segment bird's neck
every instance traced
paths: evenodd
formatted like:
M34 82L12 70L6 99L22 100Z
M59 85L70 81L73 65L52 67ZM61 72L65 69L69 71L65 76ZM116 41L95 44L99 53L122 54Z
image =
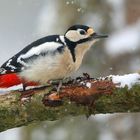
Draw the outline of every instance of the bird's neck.
M76 44L77 46L76 42L73 42L71 41L65 37L64 36L65 42L65 44L68 48L72 56L73 61L75 62L76 61L75 52Z
M87 51L90 49L91 45L92 44L84 43L82 44L80 44L76 46L75 51L75 56L78 61L78 59L82 60Z
M94 42L93 41L89 41L87 44L87 42L79 44L78 44L75 42L73 42L64 37L64 40L66 45L70 51L74 62L78 61L82 61L83 58L85 54L90 48Z

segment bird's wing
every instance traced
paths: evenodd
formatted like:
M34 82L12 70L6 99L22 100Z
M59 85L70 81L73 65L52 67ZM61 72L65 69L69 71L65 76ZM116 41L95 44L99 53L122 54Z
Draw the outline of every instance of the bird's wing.
M51 35L53 36L48 36L40 39L32 43L26 47L18 53L3 64L0 69L0 75L5 74L12 73L16 73L20 72L25 69L29 67L28 65L28 61L34 60L35 61L38 57L47 55L49 54L54 55L56 53L62 53L64 50L65 45L64 44L63 36L55 35Z

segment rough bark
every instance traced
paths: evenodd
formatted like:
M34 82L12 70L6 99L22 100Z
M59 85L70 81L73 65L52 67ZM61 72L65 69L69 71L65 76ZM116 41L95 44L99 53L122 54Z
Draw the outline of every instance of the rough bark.
M108 79L100 80L96 80L92 78L86 77L87 78L82 78L76 81L77 82L72 81L64 84L61 89L59 95L54 91L52 90L52 86L40 89L35 89L24 92L16 91L11 92L0 96L0 132L8 129L17 127L30 124L37 121L56 120L70 115L75 116L80 115L84 115L88 116L92 114L106 113L127 112L140 112L140 85L134 85L130 90L126 87L122 88L118 88L112 81Z

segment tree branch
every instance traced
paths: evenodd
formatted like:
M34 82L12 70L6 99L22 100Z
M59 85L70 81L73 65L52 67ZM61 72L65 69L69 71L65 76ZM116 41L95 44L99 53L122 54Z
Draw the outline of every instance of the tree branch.
M127 112L140 112L140 85L136 84L140 81L140 75L136 74L131 74L131 75L127 75L128 79L126 80L129 84L124 85L124 80L126 78L126 74L119 83L120 76L115 78L112 76L107 76L109 77L97 79L91 78L87 75L83 77L77 78L77 80L71 81L64 83L61 89L59 94L52 90L52 86L44 88L35 89L29 90L25 92L17 91L10 92L6 94L0 96L0 131L3 131L12 128L30 124L30 123L38 121L52 120L56 120L70 115L75 116L80 115L84 115L88 116L92 114L106 113ZM132 75L135 75L132 79ZM130 89L130 85L132 86Z

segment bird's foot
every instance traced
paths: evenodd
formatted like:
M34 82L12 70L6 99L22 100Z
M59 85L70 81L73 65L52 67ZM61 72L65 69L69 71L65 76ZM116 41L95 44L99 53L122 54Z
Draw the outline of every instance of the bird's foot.
M63 83L62 80L60 80L57 88L57 93L59 94L61 88Z
M54 107L62 105L62 103L63 103L61 98L60 97L60 93L59 95L63 82L64 81L60 80L58 82L58 79L56 84L56 80L55 83L54 87L51 91L51 93L44 95L44 97L42 101L45 106ZM53 83L54 85L54 82Z
M54 86L52 90L55 91L57 91L58 95L60 91L62 86L63 86L63 80L54 80L56 81L51 81L51 84Z
M65 84L69 84L73 83L74 79L71 78L71 77L67 77L63 79L63 83Z

